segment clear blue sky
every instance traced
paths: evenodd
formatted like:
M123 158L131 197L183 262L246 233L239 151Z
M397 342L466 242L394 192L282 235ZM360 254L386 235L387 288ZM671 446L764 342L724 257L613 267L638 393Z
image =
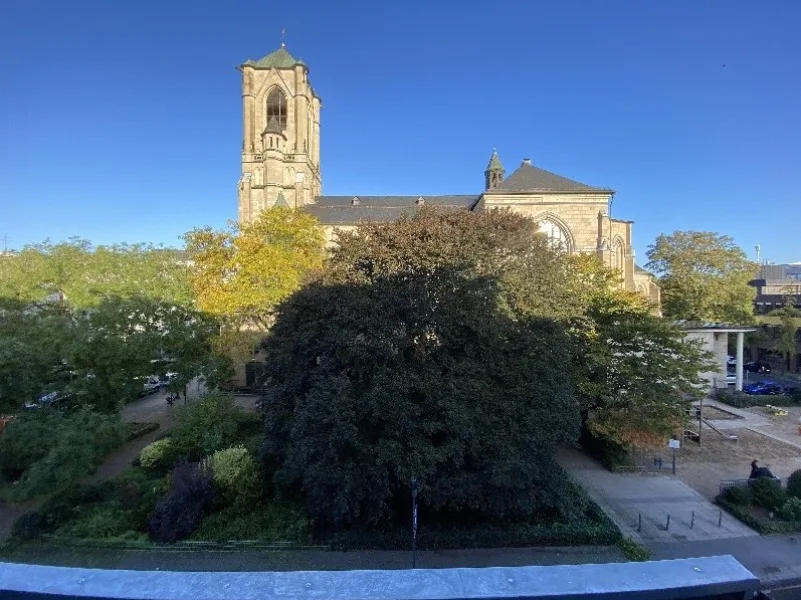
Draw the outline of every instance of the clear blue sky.
M322 134L323 185L325 194L424 194L481 192L485 165L496 146L509 173L528 155L538 166L593 185L615 188L614 216L633 220L639 263L657 234L678 229L712 230L730 234L752 255L754 243L762 243L763 256L777 262L801 260L801 1L682 0L436 1L240 1L6 0L0 4L0 244L5 233L11 246L78 235L97 243L149 241L178 245L180 234L199 225L221 226L235 215L241 141L240 76L234 68L247 58L258 58L277 48L285 25L288 50L311 66L312 83L323 99Z

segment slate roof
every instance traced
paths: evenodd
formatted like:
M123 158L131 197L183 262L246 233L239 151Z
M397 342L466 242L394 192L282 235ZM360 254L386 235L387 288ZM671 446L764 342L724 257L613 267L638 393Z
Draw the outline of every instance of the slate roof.
M363 222L388 222L396 220L404 215L411 215L422 206L430 206L470 210L475 206L479 199L478 195L417 196L321 196L316 198L314 204L304 206L303 209L317 218L324 225L348 225ZM421 197L424 203L418 203Z
M306 66L304 62L292 56L283 45L280 48L257 61L250 60L246 60L243 66L250 66L257 69L268 69L272 68L281 69L290 69L297 65Z
M612 189L593 187L561 176L528 164L524 162L515 172L493 189L488 191L487 194L510 192L591 192L612 193Z
M635 272L648 274L653 276L653 273L652 273L646 269L636 264L635 263L634 268Z

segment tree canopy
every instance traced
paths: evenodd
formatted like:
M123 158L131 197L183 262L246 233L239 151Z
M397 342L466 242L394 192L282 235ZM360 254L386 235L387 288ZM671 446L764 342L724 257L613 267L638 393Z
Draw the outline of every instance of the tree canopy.
M209 227L191 231L184 236L187 251L193 263L190 279L200 309L221 318L234 327L250 326L264 330L269 326L275 306L300 287L308 272L321 268L324 256L324 235L314 216L287 208L277 207L261 212L255 221L248 223L230 223L226 230L215 230Z
M0 357L5 359L0 364L0 411L16 412L24 404L51 390L76 394L76 402L104 412L115 412L122 402L135 398L143 383L136 378L154 375L163 375L168 371L178 373L174 385L183 387L197 376L215 386L230 376L230 363L213 350L212 341L218 335L219 325L217 321L190 308L139 296L127 298L107 298L90 309L75 309L57 301L34 304L5 300L0 307Z
M667 317L692 321L709 321L736 324L747 324L753 320L753 303L756 291L749 283L756 275L757 265L749 260L744 252L731 237L710 232L677 231L670 235L660 235L647 252L649 268L659 275L664 313Z
M369 227L360 237L345 236L325 278L297 292L281 306L275 325L263 345L267 354L268 400L265 404L268 450L280 465L278 480L286 487L305 490L310 512L323 522L338 524L393 522L398 500L412 477L418 477L428 505L443 511L460 510L491 517L520 517L558 508L560 482L553 467L556 448L577 438L579 419L570 379L568 343L564 329L552 319L511 318L499 300L503 283L493 276L473 273L488 256L469 254L479 244L485 222L476 226L476 237L470 240L468 222L443 216L442 229L453 225L455 236L461 232L466 259L447 260L444 253L460 254L447 235L431 235L445 244L419 242L434 217L428 213L392 224ZM387 236L372 236L382 229L397 231L395 248L386 252ZM532 236L531 241L546 255L541 264L548 264L548 249ZM498 230L497 249L503 251L503 237Z
M26 247L18 253L0 256L0 297L30 302L38 302L54 295L64 297L70 306L77 308L96 306L105 298L139 295L180 304L191 303L191 292L182 255L178 250L146 244L121 244L94 247L90 242L79 238L73 238L65 242L54 244L48 241Z
M191 231L184 236L187 250L193 262L190 281L200 309L220 319L223 325L217 342L220 349L235 359L243 360L248 358L272 322L276 305L300 287L310 273L321 269L325 255L323 231L313 216L287 208L277 207L263 211L252 223L230 223L227 229L215 230L209 227Z

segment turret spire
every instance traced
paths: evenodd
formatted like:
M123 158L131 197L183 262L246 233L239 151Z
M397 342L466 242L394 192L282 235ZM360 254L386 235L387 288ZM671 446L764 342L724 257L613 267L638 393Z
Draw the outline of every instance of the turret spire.
M487 167L484 173L485 175L485 190L491 190L498 186L503 180L505 172L496 149L494 149Z

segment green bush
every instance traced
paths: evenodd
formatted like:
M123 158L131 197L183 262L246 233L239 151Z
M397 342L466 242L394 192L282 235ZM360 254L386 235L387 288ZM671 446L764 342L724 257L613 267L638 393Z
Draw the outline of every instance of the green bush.
M651 559L651 554L649 550L636 542L632 538L624 537L619 540L617 545L629 561L636 562L645 562Z
M139 463L141 467L149 469L165 468L170 466L174 459L173 444L171 438L166 438L154 441L141 450L139 457Z
M789 497L801 498L801 469L800 469L793 472L790 476L787 481L787 486L786 490Z
M232 395L219 392L213 392L200 397L186 405L181 406L177 414L177 423L172 432L173 448L176 456L185 456L192 460L198 460L219 450L229 447L236 442L238 429L241 421L242 410L236 406Z
M801 498L795 497L789 497L779 511L779 516L786 521L801 522Z
M225 542L235 540L244 541L310 543L310 522L301 508L284 503L277 502L266 505L258 504L251 506L248 512L228 508L205 517L199 529L193 534L192 539L198 541Z
M787 499L787 495L781 487L780 482L771 478L764 477L757 479L750 484L754 502L760 506L772 511L778 510L783 506Z
M84 408L65 416L54 416L54 411L43 410L30 417L21 418L17 427L17 419L8 425L0 437L0 457L8 451L15 455L8 462L16 461L16 466L21 472L15 484L6 488L4 496L10 501L23 501L39 495L56 492L91 473L102 461L106 454L123 443L125 439L125 427L117 416L95 413ZM43 439L42 426L48 428L47 439ZM37 451L32 448L38 443L43 447Z
M753 499L753 496L750 488L736 487L730 487L725 490L724 495L725 499L735 505L749 505Z
M791 522L780 520L756 517L751 511L750 507L735 505L730 503L722 496L716 497L716 503L742 522L761 534L766 535L790 533L801 531L801 525L797 522Z
M116 537L133 530L130 514L118 507L107 505L96 506L85 515L65 525L56 532L60 536L89 539L94 539Z
M12 526L11 535L12 539L20 541L28 541L36 539L42 534L47 533L46 524L42 515L38 511L33 511L23 515L16 520Z
M243 446L238 446L218 451L205 459L202 466L211 472L215 483L221 493L223 501L228 504L248 505L257 501L261 492L260 485L260 473L256 463Z
M15 539L24 540L34 539L40 535L52 533L71 520L80 517L93 507L96 503L102 500L102 491L99 487L80 484L75 484L47 499L37 511L25 514L16 521L12 529L12 535Z

